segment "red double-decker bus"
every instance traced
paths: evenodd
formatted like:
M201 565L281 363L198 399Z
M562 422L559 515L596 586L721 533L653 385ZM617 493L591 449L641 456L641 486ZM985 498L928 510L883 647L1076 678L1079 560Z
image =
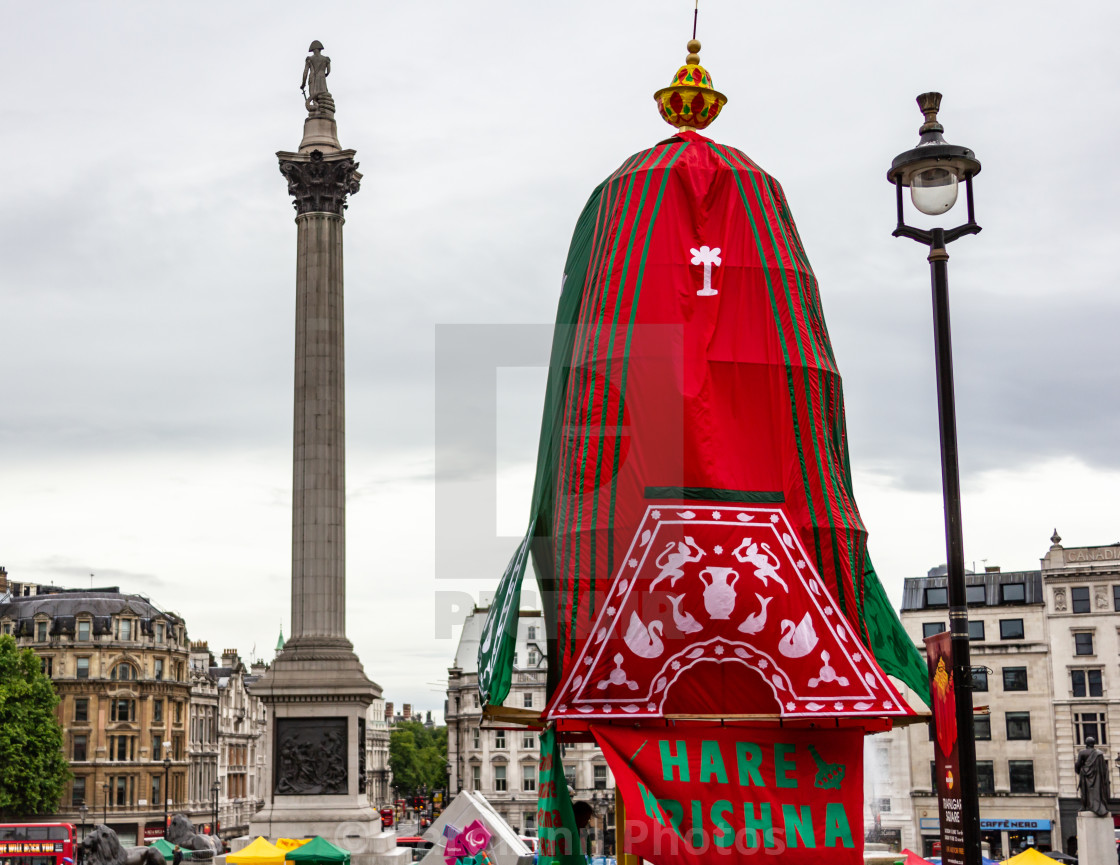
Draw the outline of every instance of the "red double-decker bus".
M26 824L0 824L0 865L73 865L76 861L75 842L76 834L74 825L65 823L30 823Z

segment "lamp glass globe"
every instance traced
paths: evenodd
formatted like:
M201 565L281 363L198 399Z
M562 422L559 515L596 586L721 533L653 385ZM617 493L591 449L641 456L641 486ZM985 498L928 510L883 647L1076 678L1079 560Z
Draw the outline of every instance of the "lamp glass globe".
M939 215L951 209L957 200L958 190L958 179L955 171L947 167L932 166L914 174L911 178L911 198L914 205L920 212L929 215Z

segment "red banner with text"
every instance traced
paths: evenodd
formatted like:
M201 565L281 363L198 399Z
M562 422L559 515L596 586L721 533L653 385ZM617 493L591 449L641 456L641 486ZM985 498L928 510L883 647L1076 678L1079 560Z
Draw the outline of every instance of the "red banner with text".
M828 861L832 865L862 864L863 832L862 728L805 729L716 726L671 727L654 730L592 724L592 730L613 771L626 808L625 851L661 865L722 865L749 855L781 855L784 865Z

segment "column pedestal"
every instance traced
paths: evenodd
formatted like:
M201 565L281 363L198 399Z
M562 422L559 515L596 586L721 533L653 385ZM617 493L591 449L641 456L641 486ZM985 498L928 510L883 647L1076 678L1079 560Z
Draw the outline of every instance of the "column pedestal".
M1089 811L1080 811L1077 816L1078 862L1109 865L1117 860L1117 847L1115 842L1113 821L1111 817L1100 817Z

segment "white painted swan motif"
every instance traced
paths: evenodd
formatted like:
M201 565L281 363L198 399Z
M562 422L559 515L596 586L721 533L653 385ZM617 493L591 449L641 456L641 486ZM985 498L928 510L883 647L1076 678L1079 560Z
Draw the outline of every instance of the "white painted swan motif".
M660 638L663 632L664 625L662 621L658 620L653 621L647 626L641 621L636 612L632 612L629 626L624 638L624 642L633 653L646 659L659 657L664 652L664 644Z
M805 613L801 621L795 626L792 620L782 620L781 625L782 637L779 641L779 652L786 657L796 658L805 656L814 648L818 641L809 613Z

